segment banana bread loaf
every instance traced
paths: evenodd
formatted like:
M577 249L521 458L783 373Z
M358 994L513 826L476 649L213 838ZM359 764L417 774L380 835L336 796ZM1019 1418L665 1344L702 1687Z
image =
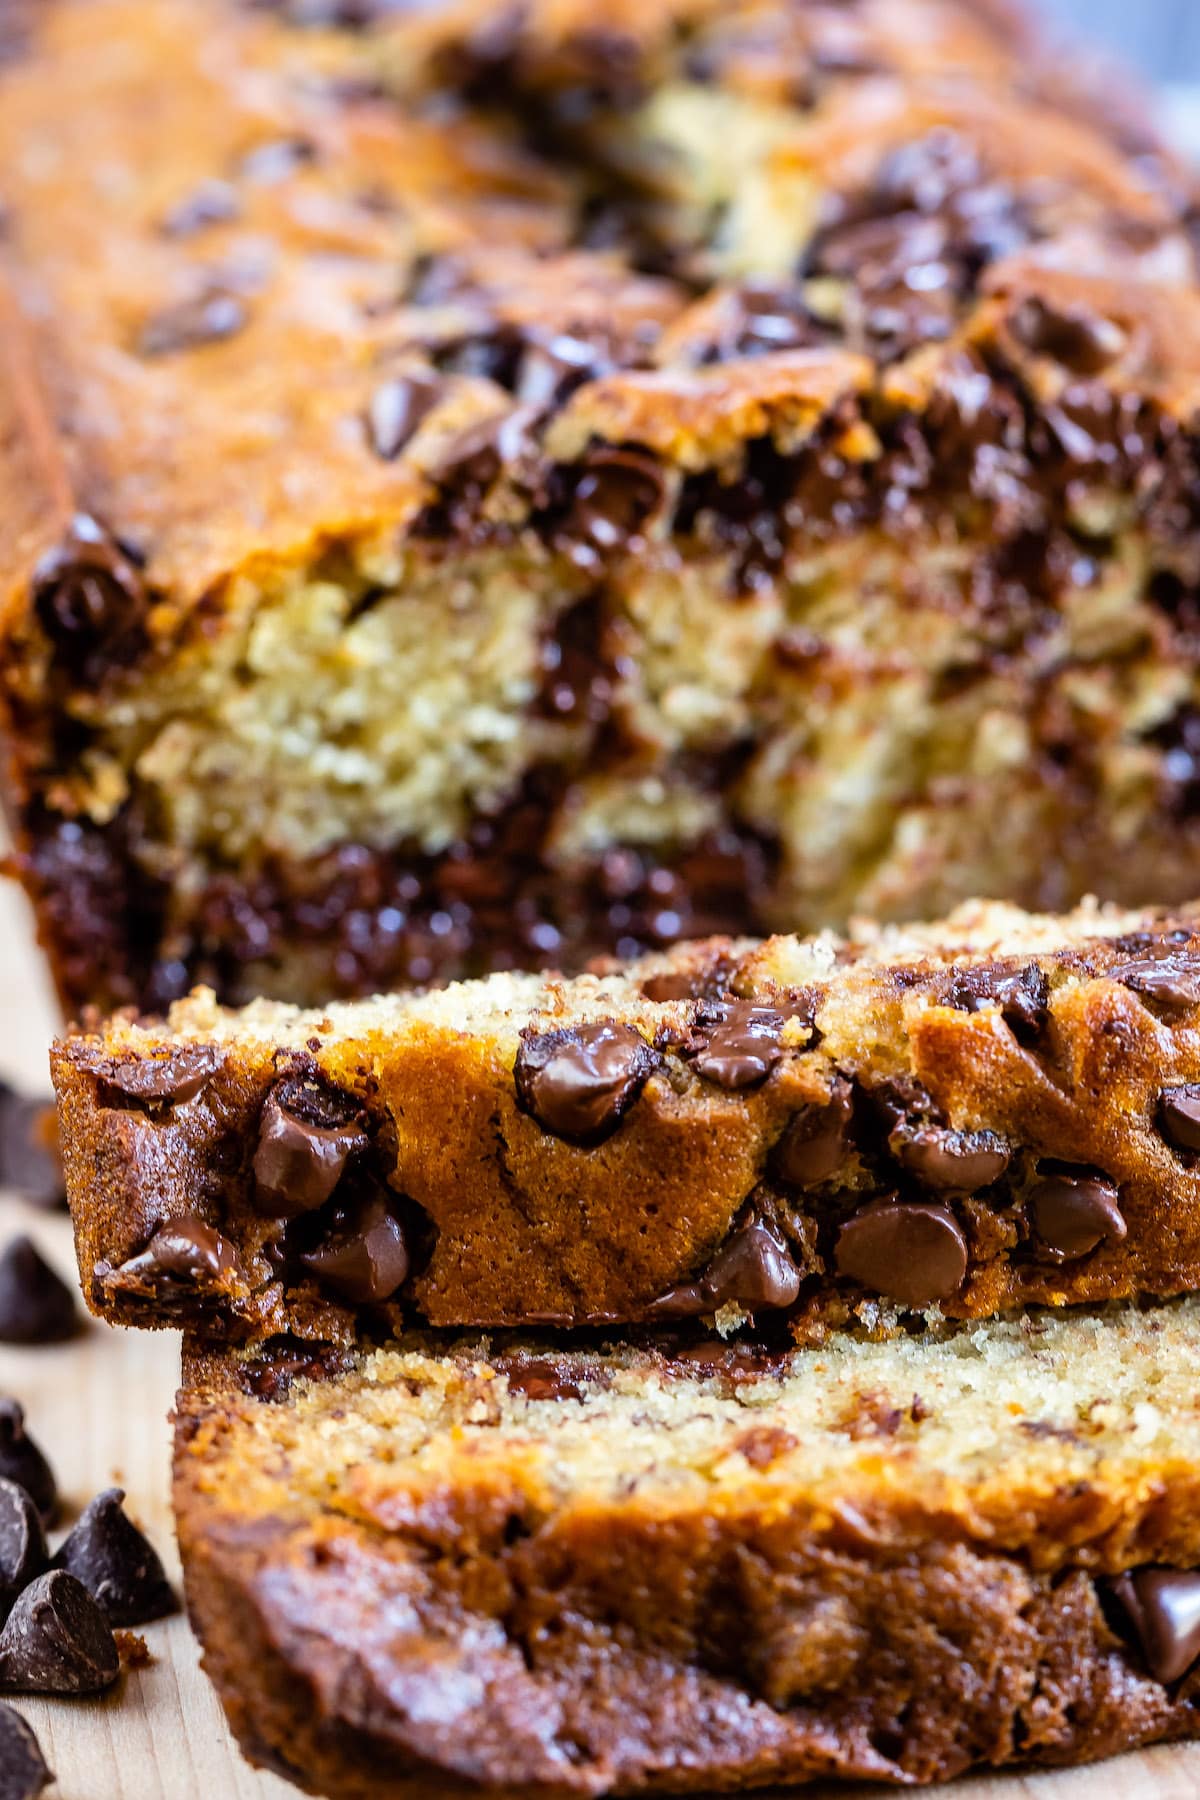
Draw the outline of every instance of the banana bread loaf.
M1036 917L996 904L965 908L943 925L863 929L858 937L699 943L574 981L502 974L421 996L379 998L303 1013L274 1001L225 1012L204 992L176 1005L165 1023L122 1018L56 1045L52 1060L83 1289L101 1316L136 1324L179 1324L222 1337L284 1331L347 1342L363 1313L440 1326L698 1321L700 1330L787 1327L798 1341L846 1324L881 1333L936 1313L969 1318L1015 1307L1200 1289L1200 931L1195 914L1132 914L1088 907L1065 917Z
M175 1495L189 1606L211 1674L247 1756L334 1800L498 1794L518 1799L726 1791L837 1776L924 1783L979 1765L1076 1763L1158 1740L1196 1735L1200 1713L1200 1441L1195 1392L1200 1314L1192 1299L1150 1310L1040 1316L967 1328L940 1341L840 1342L820 1351L552 1348L529 1341L404 1342L332 1357L280 1344L222 1357L190 1349L178 1408Z
M351 0L46 0L16 10L0 78L0 187L11 298L0 326L0 680L15 846L68 1011L87 1003L161 1005L204 980L230 1001L264 993L301 1002L513 966L579 967L597 949L628 955L684 937L932 915L979 891L1055 910L1092 890L1125 903L1181 902L1200 889L1199 323L1192 179L1134 114L1063 79L995 0L637 0L595 11L590 0L404 7Z

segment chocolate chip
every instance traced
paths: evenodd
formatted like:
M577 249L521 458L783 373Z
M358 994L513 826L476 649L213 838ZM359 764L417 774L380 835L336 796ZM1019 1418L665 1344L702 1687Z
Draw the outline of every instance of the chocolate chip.
M651 1311L659 1317L688 1317L713 1312L731 1301L752 1313L760 1309L778 1310L792 1305L798 1297L802 1274L778 1228L751 1210L736 1227L698 1282L672 1289L654 1302Z
M1058 306L1040 297L1029 297L1021 302L1008 321L1008 330L1021 346L1036 355L1051 358L1076 375L1091 376L1099 374L1121 355L1128 341L1126 333L1112 321L1083 309Z
M834 1259L839 1273L857 1281L871 1291L913 1307L925 1306L956 1294L966 1275L968 1257L965 1238L953 1215L942 1206L899 1202L878 1202L865 1205L840 1226Z
M1109 978L1121 983L1145 998L1153 1000L1171 1009L1185 1009L1200 1004L1200 956L1180 951L1171 951L1164 955L1136 958L1116 965L1108 971Z
M133 642L139 643L149 602L141 572L115 539L90 514L76 514L62 542L39 562L32 577L32 600L38 619L66 669L75 679L93 683L103 677L106 661L126 659Z
M609 1020L542 1033L523 1031L514 1069L518 1105L554 1135L581 1146L594 1146L610 1136L637 1098L657 1062L656 1054L635 1029Z
M45 1762L35 1734L27 1722L9 1705L0 1702L0 1800L35 1800L55 1778Z
M566 1365L547 1358L528 1358L513 1362L507 1369L509 1388L511 1392L518 1392L535 1401L568 1399L583 1401L583 1390L569 1378Z
M779 1038L783 1025L782 1015L774 1009L743 1002L716 1003L709 1009L703 1023L698 1017L697 1034L701 1042L694 1054L694 1066L700 1075L729 1091L739 1091L760 1084L770 1073L782 1055Z
M112 1685L119 1673L119 1657L112 1631L95 1601L80 1582L65 1572L53 1571L37 1578L17 1599L0 1635L0 1686L11 1692L82 1695L96 1693Z
M1034 1229L1042 1245L1057 1260L1069 1260L1088 1254L1104 1241L1119 1242L1127 1237L1127 1227L1119 1207L1117 1186L1103 1178L1086 1175L1054 1174L1040 1181L1029 1193L1028 1204Z
M161 310L146 320L138 337L137 348L144 357L157 357L229 339L241 331L247 323L249 315L245 302L237 295L224 291L206 292Z
M1006 1022L1020 1041L1027 1042L1037 1035L1047 1021L1049 986L1046 975L1038 964L1032 963L1018 971L1006 973L986 967L964 969L956 973L950 986L949 1005L973 1013L990 1004L997 1006Z
M605 448L591 452L575 486L571 506L561 533L564 546L572 559L589 567L607 556L626 551L639 537L666 497L665 477L659 463L641 451Z
M181 1214L167 1221L154 1234L144 1250L114 1270L104 1263L97 1264L96 1275L100 1283L126 1296L150 1298L162 1302L179 1297L190 1298L211 1290L228 1291L241 1271L237 1256L230 1242L195 1214Z
M1010 1154L993 1132L964 1132L932 1126L909 1128L902 1126L889 1135L889 1146L904 1167L926 1185L942 1191L968 1193L990 1186L1004 1174L1011 1160Z
M72 1291L43 1258L30 1238L23 1234L10 1242L0 1256L0 1343L37 1344L62 1341L74 1335L79 1323Z
M107 1058L98 1071L105 1087L112 1088L134 1100L172 1105L183 1104L195 1098L223 1065L225 1052L216 1044L186 1044L181 1046L155 1049L127 1062Z
M190 237L210 226L231 222L240 215L240 203L235 189L226 181L210 180L203 183L169 210L163 218L161 228L165 236L180 238Z
M289 137L266 142L243 156L239 165L239 172L243 178L261 185L274 185L294 174L298 169L314 162L317 156L317 147L311 140L301 137Z
M25 1431L23 1409L16 1400L5 1398L0 1400L0 1478L13 1482L25 1490L33 1503L43 1524L49 1526L53 1524L58 1510L57 1484L52 1469L37 1444Z
M839 1075L834 1081L829 1101L825 1105L815 1104L804 1107L793 1118L776 1147L773 1158L773 1170L783 1182L801 1188L815 1186L832 1178L843 1161L853 1108L852 1089L849 1081Z
M604 372L609 365L598 356L595 346L565 333L548 338L529 337L520 354L514 384L514 393L521 403L543 408L559 404L578 386Z
M49 1557L44 1527L32 1499L24 1488L12 1480L0 1479L0 1607L5 1617L17 1595L48 1567Z
M275 1089L264 1104L253 1168L259 1210L288 1219L321 1207L332 1195L351 1157L367 1149L368 1135L353 1122L327 1123L303 1114L302 1088L286 1083Z
M436 477L458 502L478 503L503 470L515 471L533 450L532 430L537 418L536 409L516 405L506 413L465 427L446 446L435 471Z
M1177 1148L1192 1151L1200 1150L1200 1082L1163 1089L1159 1097L1158 1118L1163 1135Z
M1200 1573L1166 1568L1143 1568L1105 1582L1102 1591L1115 1602L1123 1624L1131 1631L1140 1648L1151 1676L1160 1683L1171 1684L1186 1674L1200 1655Z
M100 1608L111 1627L133 1626L176 1612L178 1604L156 1551L123 1511L124 1491L116 1486L100 1493L91 1501L53 1558L53 1568L62 1569L82 1583Z
M299 1260L325 1286L353 1305L378 1304L392 1297L408 1277L410 1256L401 1223L391 1210L386 1196L381 1192L371 1193L339 1211L326 1238L314 1249L301 1255Z
M368 425L371 444L376 454L384 460L393 460L404 449L423 421L440 401L444 385L432 374L412 372L385 381L375 391L368 406Z
M16 1092L0 1080L0 1185L12 1189L27 1201L39 1206L54 1207L65 1203L62 1163L59 1151L56 1113L52 1103L32 1099Z

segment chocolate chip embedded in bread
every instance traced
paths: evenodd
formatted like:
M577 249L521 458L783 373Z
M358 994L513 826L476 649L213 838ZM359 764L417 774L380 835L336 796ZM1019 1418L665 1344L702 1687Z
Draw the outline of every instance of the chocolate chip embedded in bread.
M949 1005L972 1013L990 1005L996 1005L1008 1026L1020 1040L1027 1041L1036 1036L1045 1024L1048 1012L1049 984L1045 973L1037 963L1031 963L1016 972L1006 972L986 967L967 968L957 971L951 983L948 996Z
M63 663L76 678L92 680L102 674L102 656L115 653L134 633L139 636L150 602L140 570L107 530L88 514L76 514L62 542L38 563L32 578L32 601L39 621Z
M514 1070L519 1105L554 1135L581 1146L597 1145L613 1133L640 1093L659 1058L633 1027L608 1020L544 1033L523 1032Z
M248 322L249 314L244 298L229 292L217 291L204 293L159 311L146 320L137 338L137 349L144 357L157 357L226 340L240 332Z
M155 1050L128 1062L108 1058L98 1070L103 1085L136 1100L174 1105L186 1103L199 1095L224 1063L224 1051L215 1043L196 1043Z
M1052 359L1074 374L1084 376L1098 375L1122 354L1128 343L1127 333L1116 323L1086 308L1055 305L1038 295L1023 299L1007 320L1007 329L1016 342L1035 355Z
M0 1402L0 1477L15 1483L27 1492L45 1526L53 1525L58 1511L58 1492L53 1470L37 1444L26 1432L23 1409L15 1399L3 1398Z
M1159 1097L1158 1120L1163 1136L1177 1148L1192 1151L1200 1150L1200 1083L1191 1083L1163 1089Z
M229 1289L241 1272L237 1255L229 1241L195 1214L179 1214L160 1227L143 1250L114 1270L99 1264L95 1275L103 1284L113 1286L126 1295L142 1294L161 1300L175 1294L196 1294L208 1289Z
M953 1216L945 1207L927 1204L885 1201L869 1203L851 1216L840 1228L834 1253L838 1273L856 1280L873 1293L919 1308L950 1297L960 1289L966 1274L968 1259L965 1237Z
M697 1025L698 1048L693 1052L693 1065L702 1077L729 1091L738 1091L758 1085L765 1080L780 1059L782 1051L779 1041L783 1026L783 1016L775 1009L744 1002L724 1002L709 1008L707 1022L702 1013Z
M1001 1178L1009 1166L1010 1154L993 1132L965 1132L934 1126L923 1126L912 1129L901 1126L890 1134L889 1145L904 1168L927 1186L943 1191L969 1193L989 1186Z
M1181 950L1174 949L1162 955L1134 958L1116 965L1108 971L1109 978L1129 988L1140 996L1172 1009L1182 1010L1200 1004L1200 956Z
M1124 1625L1131 1631L1143 1655L1151 1677L1167 1685L1183 1677L1200 1656L1200 1572L1163 1568L1143 1568L1102 1583L1102 1592L1111 1597Z
M44 1760L34 1729L10 1706L0 1702L0 1800L34 1800L56 1779Z
M11 1241L0 1255L0 1342L30 1344L59 1342L71 1337L78 1328L79 1320L72 1291L44 1259L30 1238L23 1234Z
M511 1392L518 1392L535 1401L570 1399L580 1401L584 1399L583 1390L568 1376L569 1365L549 1358L526 1358L506 1365L509 1388Z
M1122 1241L1127 1235L1127 1226L1120 1210L1117 1186L1103 1178L1086 1174L1074 1175L1063 1173L1044 1177L1029 1193L1028 1204L1031 1221L1042 1246L1056 1259L1069 1260L1088 1254L1104 1241Z
M376 388L369 402L367 420L371 446L382 460L394 460L410 441L421 424L438 403L444 391L444 384L435 375L413 371L389 379Z
M772 1165L777 1176L787 1184L803 1188L817 1185L832 1178L844 1159L853 1108L852 1084L843 1077L836 1077L828 1103L808 1105L795 1115L775 1148Z
M174 1613L179 1606L156 1551L123 1510L124 1491L116 1486L100 1493L91 1501L53 1558L53 1567L62 1569L82 1583L100 1608L111 1627L133 1626Z
M326 1121L309 1096L315 1091L296 1083L282 1083L266 1098L253 1165L256 1199L260 1210L284 1219L320 1208L332 1195L351 1157L367 1149L368 1135L353 1121Z
M739 1223L698 1281L673 1288L653 1302L649 1311L660 1318L693 1317L716 1311L732 1302L753 1313L761 1309L777 1310L792 1305L798 1297L802 1275L779 1229L752 1209Z
M393 1296L408 1276L411 1260L402 1224L392 1211L387 1198L382 1192L374 1192L343 1209L324 1240L298 1259L325 1286L353 1305L379 1304Z
M571 559L588 566L625 550L637 539L665 499L666 485L662 467L643 451L607 448L592 451L575 487L570 510L559 536Z
M63 1571L53 1571L37 1578L17 1599L0 1635L0 1686L11 1692L83 1695L102 1691L114 1683L119 1672L119 1657L113 1634L96 1602L79 1581Z
M44 1527L36 1506L25 1488L12 1479L0 1478L0 1606L6 1615L17 1595L48 1567L49 1556Z

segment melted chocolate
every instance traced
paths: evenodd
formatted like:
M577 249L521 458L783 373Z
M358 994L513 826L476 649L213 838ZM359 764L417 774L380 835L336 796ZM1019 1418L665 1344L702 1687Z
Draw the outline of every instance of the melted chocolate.
M583 1146L596 1145L612 1134L636 1100L659 1058L635 1029L623 1024L604 1021L541 1033L524 1031L514 1070L518 1104L547 1130L569 1142Z

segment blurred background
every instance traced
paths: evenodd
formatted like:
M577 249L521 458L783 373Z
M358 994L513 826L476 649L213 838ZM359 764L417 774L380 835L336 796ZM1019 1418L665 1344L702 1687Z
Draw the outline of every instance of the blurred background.
M1098 44L1103 42L1118 59L1160 81L1200 84L1200 0L1041 0L1045 11Z

